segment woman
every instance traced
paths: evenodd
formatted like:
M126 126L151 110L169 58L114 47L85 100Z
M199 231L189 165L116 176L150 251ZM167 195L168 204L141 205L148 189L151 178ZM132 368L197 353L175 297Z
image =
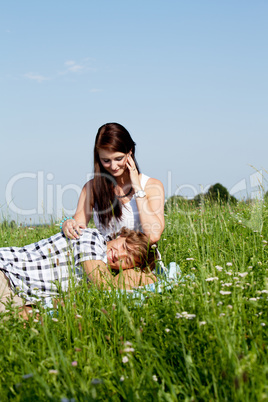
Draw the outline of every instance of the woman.
M154 248L149 246L147 235L123 228L120 236L113 240L106 242L103 236L95 229L84 229L79 240L71 240L65 237L62 231L48 238L24 247L12 247L0 248L0 312L5 311L7 302L11 297L15 306L23 306L27 302L34 305L37 300L60 296L60 291L67 291L71 282L75 283L82 278L84 271L88 276L90 281L107 289L113 287L129 289L155 282L157 278L150 272L154 267ZM135 266L141 267L140 272L134 271ZM112 275L110 269L114 270L116 275ZM122 269L123 273L117 273Z
M127 130L121 125L117 123L109 123L100 127L95 140L94 155L94 178L86 183L83 188L79 199L77 209L73 218L65 219L62 226L63 233L71 239L78 238L83 228L87 227L92 215L97 229L107 238L116 233L124 226L130 229L143 231L149 238L152 244L158 241L164 229L164 191L162 183L141 173L135 158L135 144Z

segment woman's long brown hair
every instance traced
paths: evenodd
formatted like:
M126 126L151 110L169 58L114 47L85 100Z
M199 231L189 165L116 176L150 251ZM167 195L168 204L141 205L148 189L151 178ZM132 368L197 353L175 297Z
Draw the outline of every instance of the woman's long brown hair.
M104 149L113 152L121 152L126 154L131 151L138 171L140 173L139 167L135 158L135 144L126 128L117 123L107 123L100 127L95 140L94 155L94 174L93 185L94 207L98 215L99 221L103 226L107 227L113 216L119 220L122 216L122 203L116 198L114 190L116 183L115 179L105 170L100 161L99 154L99 149Z

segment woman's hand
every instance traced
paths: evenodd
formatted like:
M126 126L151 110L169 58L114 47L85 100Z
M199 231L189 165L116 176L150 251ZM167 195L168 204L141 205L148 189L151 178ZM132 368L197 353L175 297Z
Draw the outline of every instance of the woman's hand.
M139 176L138 170L136 166L135 162L131 155L132 154L128 154L126 165L129 170L130 179L135 192L141 189L140 181Z
M77 223L74 219L69 219L65 221L62 226L62 230L65 236L73 240L75 239L79 239L80 235L82 234L82 230L80 229L86 229L86 225L81 223Z

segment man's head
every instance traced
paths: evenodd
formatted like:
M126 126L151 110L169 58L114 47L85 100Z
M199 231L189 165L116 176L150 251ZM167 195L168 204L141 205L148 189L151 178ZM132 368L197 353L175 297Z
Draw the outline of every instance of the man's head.
M108 263L112 269L120 269L118 268L127 269L137 267L142 269L149 268L149 270L153 270L155 266L155 262L156 258L155 253L155 245L151 246L148 237L144 233L140 232L136 232L132 230L126 228L122 228L117 238L108 242L107 245L107 257Z

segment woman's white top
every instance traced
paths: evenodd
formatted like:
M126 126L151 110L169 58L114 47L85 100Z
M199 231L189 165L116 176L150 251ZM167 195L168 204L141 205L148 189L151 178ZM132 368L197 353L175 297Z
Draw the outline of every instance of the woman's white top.
M122 205L122 216L119 220L114 217L111 220L107 228L100 224L97 211L93 210L93 216L94 222L96 227L99 231L104 237L108 237L115 233L119 232L122 227L126 227L133 230L138 231L142 231L139 214L136 202L136 200L133 196L130 201ZM150 177L143 174L142 173L140 183L141 181L141 188L144 190L147 182Z

